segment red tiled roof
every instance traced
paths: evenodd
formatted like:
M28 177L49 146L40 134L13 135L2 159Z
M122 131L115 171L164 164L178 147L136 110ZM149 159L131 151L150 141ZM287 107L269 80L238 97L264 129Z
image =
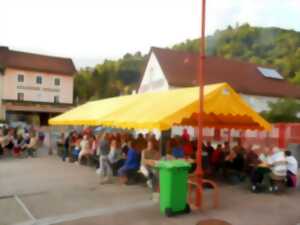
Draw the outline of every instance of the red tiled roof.
M279 97L300 98L300 87L290 83L286 80L268 78L262 75L255 64L230 59L226 59L219 57L207 56L205 62L205 83L208 84L223 82L227 82L229 84L237 91L244 94L258 95L262 96ZM169 84L169 85L177 87L185 87L197 85L197 77L199 58L199 54L182 52L167 49L155 48L150 49L156 56Z
M8 67L13 68L27 70L31 70L41 72L45 72L59 74L69 75L73 75L76 71L75 67L73 63L72 59L68 58L56 57L36 54L28 53L17 51L10 50L9 48L0 46L0 65L6 68Z

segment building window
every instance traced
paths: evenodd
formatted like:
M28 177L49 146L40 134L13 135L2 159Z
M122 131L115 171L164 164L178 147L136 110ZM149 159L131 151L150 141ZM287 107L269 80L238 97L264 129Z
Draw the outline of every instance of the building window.
M54 81L54 85L56 86L60 86L60 78L55 78Z
M17 93L17 97L18 101L24 101L24 93Z
M59 96L54 96L54 103L59 103Z
M37 76L36 79L36 83L38 84L42 84L42 77L41 76Z
M17 79L18 82L24 82L24 75L22 74L18 74Z

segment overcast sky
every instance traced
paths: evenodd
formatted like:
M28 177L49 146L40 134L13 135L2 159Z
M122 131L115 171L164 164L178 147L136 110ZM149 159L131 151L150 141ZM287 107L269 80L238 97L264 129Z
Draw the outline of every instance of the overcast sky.
M166 47L190 38L198 37L200 33L200 0L0 0L0 45L8 46L13 49L62 56L72 57L75 61L77 66L83 66L92 65L106 58L118 58L128 52L141 51L146 54L151 46ZM222 29L230 25L247 22L256 26L276 26L300 31L300 0L207 0L207 33L211 34L217 29Z

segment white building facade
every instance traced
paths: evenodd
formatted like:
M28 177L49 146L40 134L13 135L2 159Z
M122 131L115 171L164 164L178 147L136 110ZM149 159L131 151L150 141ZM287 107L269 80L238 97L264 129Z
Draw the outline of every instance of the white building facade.
M151 53L143 77L138 90L138 93L142 93L160 91L174 89L178 88L182 88L183 87L169 85L169 84L156 56L154 52ZM257 112L268 111L269 109L269 103L272 102L274 103L280 99L279 97L275 97L256 95L252 95L241 93L239 93L250 106Z
M9 123L18 121L32 123L32 121L39 121L37 124L47 125L47 122L51 115L56 115L70 109L73 105L74 75L76 71L73 63L70 58L65 58L42 55L11 50L7 47L0 47L0 119Z
M232 86L255 111L259 113L264 111L268 111L270 102L274 103L283 98L294 96L300 100L300 88L287 83L276 70L269 68L258 67L252 64L223 59L210 59L210 63L207 64L208 69L205 75L210 76L209 83L225 82ZM191 54L187 54L165 49L152 48L144 72L143 76L138 89L138 93L154 92L186 87L195 86L197 75L197 56ZM196 135L197 130L192 127L176 127L172 129L172 135L181 135L183 129L187 129L192 136ZM205 128L204 133L208 136L213 135L214 131L210 128ZM238 137L240 132L232 130L230 135ZM228 131L222 130L225 136L228 135ZM263 84L256 88L256 83ZM251 80L252 77L258 81ZM266 71L270 74L262 73ZM241 76L238 80L236 76ZM290 89L292 93L287 93ZM250 136L252 131L248 131ZM236 72L235 76L231 73ZM242 77L245 72L245 78ZM190 73L194 73L191 77ZM273 77L274 73L277 77ZM232 76L227 76L228 73ZM233 70L234 67L238 68ZM274 91L274 94L270 93Z

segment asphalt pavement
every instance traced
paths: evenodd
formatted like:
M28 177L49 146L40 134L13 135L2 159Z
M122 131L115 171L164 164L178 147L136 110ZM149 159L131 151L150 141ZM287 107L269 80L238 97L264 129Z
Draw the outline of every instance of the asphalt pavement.
M204 209L195 211L188 215L179 216L172 218L166 218L160 214L158 204L152 200L151 192L143 185L126 186L119 184L117 180L112 184L100 185L94 168L61 161L57 156L48 156L45 149L37 158L13 159L0 159L0 225L53 225L118 225L131 224L135 225L194 224L203 219L215 218L227 221L234 225L295 225L300 224L300 190L293 191L278 195L270 194L252 194L246 184L233 186L229 185L221 185L221 206L217 209L213 209L211 205L211 191L206 189L204 197Z

